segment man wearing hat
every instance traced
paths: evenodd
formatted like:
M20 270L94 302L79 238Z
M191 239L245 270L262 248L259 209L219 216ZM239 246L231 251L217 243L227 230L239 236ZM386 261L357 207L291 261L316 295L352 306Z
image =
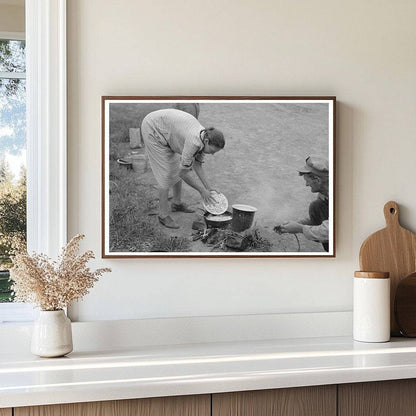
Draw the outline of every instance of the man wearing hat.
M329 204L328 200L329 188L329 177L328 160L321 156L311 155L306 158L305 164L302 168L298 170L300 176L304 178L306 186L311 188L311 192L318 194L317 198L309 204L309 218L297 222L293 221L289 221L275 227L274 230L277 232L297 234L295 233L303 233L305 237L309 240L317 241L321 243L325 251L329 251Z

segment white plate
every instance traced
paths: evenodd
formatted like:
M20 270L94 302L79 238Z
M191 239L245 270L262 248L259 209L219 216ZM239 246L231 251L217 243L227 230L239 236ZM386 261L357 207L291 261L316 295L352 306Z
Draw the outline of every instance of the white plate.
M210 213L215 215L219 215L224 213L227 211L228 207L228 201L224 194L215 192L212 192L212 195L216 202L215 204L206 204L204 201L203 204L204 208Z

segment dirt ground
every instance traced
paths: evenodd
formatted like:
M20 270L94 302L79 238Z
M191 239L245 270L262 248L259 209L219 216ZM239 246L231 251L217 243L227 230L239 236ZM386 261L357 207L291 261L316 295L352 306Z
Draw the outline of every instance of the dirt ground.
M262 236L272 242L272 252L313 252L324 251L319 243L306 240L301 234L298 241L294 235L278 235L273 230L274 226L288 220L294 220L307 217L309 202L316 198L305 185L303 178L298 175L297 168L301 167L309 154L319 154L328 156L328 107L323 104L300 104L296 103L284 104L218 104L202 103L199 119L204 127L214 126L223 131L226 142L225 149L214 155L206 155L204 167L213 188L225 194L228 199L230 208L235 203L252 205L257 208L254 226L258 228ZM156 203L153 212L149 212L148 220L156 226L163 228L164 232L172 236L191 237L191 223L204 213L199 194L184 183L183 188L183 200L196 210L195 214L176 213L171 214L181 227L177 230L170 230L158 224ZM148 184L154 191L155 198L157 198L156 183L150 169L142 161L135 164L135 170L130 172L142 183ZM191 252L208 252L212 249L199 241L191 242ZM124 156L131 152L127 142L119 142L117 151L119 155ZM135 151L144 154L144 148Z

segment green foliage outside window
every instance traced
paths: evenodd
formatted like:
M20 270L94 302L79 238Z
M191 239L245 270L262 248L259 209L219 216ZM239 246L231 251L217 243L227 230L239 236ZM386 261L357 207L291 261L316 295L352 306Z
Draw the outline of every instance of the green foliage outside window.
M11 257L15 249L25 243L26 239L26 174L22 168L22 175L18 181L14 181L11 173L6 162L4 160L0 162L0 302L7 302L12 300L12 294L10 288L9 274L8 269L12 266L11 261Z
M26 143L26 82L24 74L25 70L25 42L17 40L0 40L0 71L3 75L0 79L0 302L10 302L13 298L10 288L11 284L8 269L12 266L11 257L15 249L26 242L26 173L24 168L19 166L22 160ZM20 174L15 170L20 168Z

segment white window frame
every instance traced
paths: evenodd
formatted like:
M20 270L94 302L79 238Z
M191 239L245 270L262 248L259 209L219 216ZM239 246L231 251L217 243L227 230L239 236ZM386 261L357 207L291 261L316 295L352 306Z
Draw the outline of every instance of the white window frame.
M25 0L26 66L27 104L26 110L27 116L27 241L29 251L42 252L56 258L62 246L67 242L67 107L66 40L66 0ZM30 305L20 304L0 304L0 322L32 320L34 315L33 309Z

